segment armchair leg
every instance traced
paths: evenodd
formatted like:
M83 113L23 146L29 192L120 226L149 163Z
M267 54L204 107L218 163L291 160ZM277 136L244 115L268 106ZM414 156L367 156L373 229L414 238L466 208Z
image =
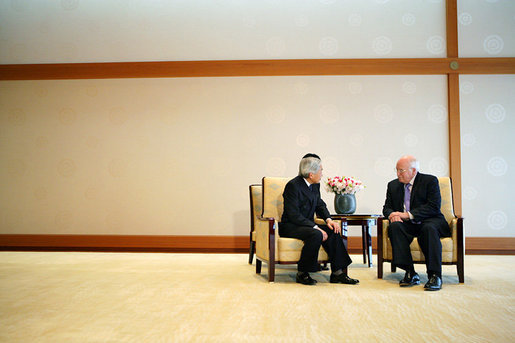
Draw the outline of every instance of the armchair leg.
M377 253L378 275L378 279L382 279L383 275L383 265L384 261L383 256L383 218L379 218L377 221Z
M256 274L260 274L261 273L262 261L256 258Z
M458 261L457 267L457 271L458 275L459 283L464 283L464 267L463 262L459 263Z
M271 263L269 260L268 267L268 281L270 282L274 282L275 278L275 263Z
M253 260L254 253L255 249L255 243L256 242L252 241L250 243L249 255L249 259L248 263L251 264L252 264Z

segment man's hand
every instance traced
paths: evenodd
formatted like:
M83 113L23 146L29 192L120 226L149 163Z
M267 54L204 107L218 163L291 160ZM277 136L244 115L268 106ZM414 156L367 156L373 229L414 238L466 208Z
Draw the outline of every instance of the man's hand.
M328 227L333 230L336 234L340 234L341 232L341 226L339 225L331 219L329 217L326 221Z
M326 241L328 237L327 233L323 230L321 229L317 226L316 229L320 230L323 236L323 241Z
M411 219L410 218L408 212L392 212L389 216L388 218L390 222L396 222L400 221L400 222Z

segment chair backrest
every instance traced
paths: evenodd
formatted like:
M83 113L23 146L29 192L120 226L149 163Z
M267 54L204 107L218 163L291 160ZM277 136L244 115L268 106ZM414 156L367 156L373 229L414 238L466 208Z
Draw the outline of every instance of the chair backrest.
M292 178L270 177L264 177L262 181L263 191L263 211L262 216L269 218L275 218L278 223L281 219L283 211L283 198L282 194L287 183Z
M441 211L448 223L450 223L455 217L453 208L452 185L450 177L438 177L441 196Z
M262 212L262 185L258 184L253 184L249 186L250 194L251 216L251 231L254 231L254 226Z

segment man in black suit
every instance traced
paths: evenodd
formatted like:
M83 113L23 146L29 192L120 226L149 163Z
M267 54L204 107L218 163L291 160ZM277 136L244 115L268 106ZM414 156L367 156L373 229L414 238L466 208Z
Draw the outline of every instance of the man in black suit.
M393 248L393 265L406 271L404 278L400 282L400 287L407 287L420 284L420 278L415 271L409 245L416 236L425 258L428 276L428 282L424 285L425 290L432 291L440 290L442 283L441 279L442 249L440 238L450 236L450 230L449 226L440 210L441 202L441 197L438 180L435 176L420 173L418 161L412 156L402 156L396 164L396 169L398 178L388 183L385 203L383 209L383 215L389 219L388 234Z
M318 254L321 244L329 256L332 272L330 278L330 283L358 284L358 280L348 277L346 269L352 262L345 247L341 233L341 227L331 219L325 203L320 196L320 181L322 177L322 167L320 158L314 154L307 154L302 159L299 166L299 175L287 183L283 192L284 204L284 209L281 221L279 225L279 232L281 237L288 237L302 240L304 244L298 264L298 271L295 282L307 285L313 285L317 282L310 277L309 272L315 272L319 271ZM316 225L314 221L315 211L318 217L326 221L327 225Z

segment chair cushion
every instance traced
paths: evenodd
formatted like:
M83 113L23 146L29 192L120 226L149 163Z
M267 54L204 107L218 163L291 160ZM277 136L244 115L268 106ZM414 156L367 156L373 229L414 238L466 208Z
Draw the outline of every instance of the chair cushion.
M452 220L450 225L452 236L448 237L441 238L442 250L442 262L457 262L457 219ZM393 260L392 248L390 240L388 236L387 229L388 224L383 222L383 258L387 260ZM424 262L425 258L422 252L418 243L417 238L415 237L410 246L412 257L414 262Z
M452 262L453 254L453 240L449 236L445 238L441 238L442 250L442 262ZM412 255L413 261L418 262L424 262L425 258L422 252L418 243L417 238L414 238L410 246L411 253Z
M276 259L281 262L296 262L300 259L301 251L303 247L303 243L302 240L291 238L287 238L279 237L278 242L277 240L278 255ZM319 252L318 261L328 261L328 256L325 250L321 247Z

